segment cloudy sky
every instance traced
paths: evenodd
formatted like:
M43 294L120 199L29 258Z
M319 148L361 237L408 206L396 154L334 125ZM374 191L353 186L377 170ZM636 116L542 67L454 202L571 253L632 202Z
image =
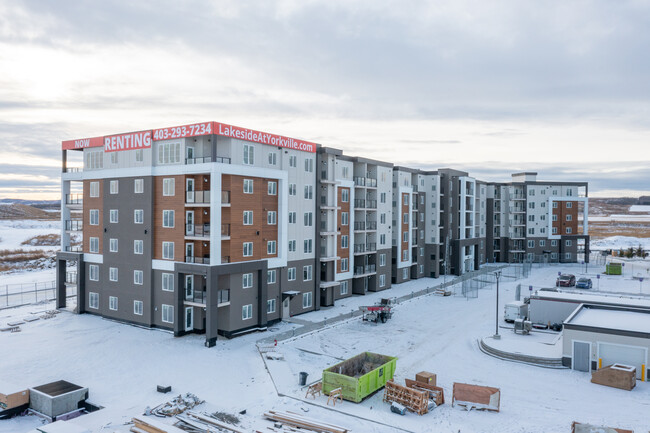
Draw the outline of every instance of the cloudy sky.
M650 1L478 1L289 0L267 1L166 1L0 0L0 198L58 198L61 140L213 120L313 141L359 155L430 169L449 167L464 169L482 180L507 180L513 171L538 170L540 179L590 181L590 196L650 195Z

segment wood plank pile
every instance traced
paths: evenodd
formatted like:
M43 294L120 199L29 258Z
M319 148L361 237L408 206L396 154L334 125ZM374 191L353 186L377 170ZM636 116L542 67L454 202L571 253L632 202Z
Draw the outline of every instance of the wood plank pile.
M172 401L164 403L152 409L151 411L154 415L162 417L171 417L182 413L204 402L205 401L199 399L195 394L187 393L184 395L177 395Z
M225 423L210 415L199 413L193 411L189 411L185 414L175 416L183 425L189 425L192 429L198 433L208 433L218 431L214 429L223 430L235 433L243 433L243 431L231 425Z
M617 388L630 391L636 386L636 367L620 364L613 364L592 372L591 382L598 384Z
M149 418L139 417L134 417L131 421L135 424L130 430L131 432L136 433L187 433L182 430L176 427L169 425L163 423L155 419Z
M439 387L434 384L430 384L419 381L414 381L410 379L405 379L406 386L410 388L425 392L429 395L429 399L434 402L436 407L444 404L444 392L443 388Z
M391 381L386 382L384 398L383 397L384 402L395 402L400 404L409 410L420 415L422 415L428 412L429 395L427 391L422 391L398 384L391 380Z
M351 431L344 427L309 418L302 415L291 412L269 411L263 415L267 418L280 423L307 430L322 433L347 433Z

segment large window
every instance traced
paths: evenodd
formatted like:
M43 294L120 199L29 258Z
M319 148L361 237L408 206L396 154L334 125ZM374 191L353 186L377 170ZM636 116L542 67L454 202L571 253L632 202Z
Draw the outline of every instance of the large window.
M276 225L277 223L277 212L275 211L268 211L267 214L267 224L270 225Z
M273 269L271 270L267 270L267 284L272 284L276 283L276 280L277 270Z
M134 254L143 254L143 240L134 240Z
M290 267L292 268L288 268L287 271L288 281L292 281L296 280L296 268L294 267Z
M243 164L248 165L254 165L254 151L255 149L253 145L248 144L244 144L243 155Z
M312 279L312 265L306 265L308 266L303 266L303 281L311 281Z
M96 309L100 308L99 307L99 294L94 292L89 292L89 308Z
M267 301L267 314L275 313L276 309L276 300L274 299L270 299L268 300Z
M94 151L86 153L86 169L99 169L103 168L103 151Z
M89 265L89 279L92 281L99 281L99 266L97 265Z
M143 283L143 271L141 270L134 270L134 284L138 285L142 285Z
M111 180L110 183L110 194L118 194L119 190L119 180Z
M111 238L109 242L109 251L112 252L118 252L118 239Z
M252 225L253 223L253 211L247 210L248 211L243 211L243 225Z
M174 242L163 242L163 259L173 260L174 258Z
M344 202L349 202L349 189L345 188L346 189L341 189L341 201Z
M143 193L144 191L144 180L142 179L135 179L134 182L134 193Z
M304 241L304 253L312 253L312 239L307 239L305 240Z
M347 281L342 281L340 284L340 295L343 296L348 295L349 291L349 282Z
M305 212L304 215L304 226L309 227L313 225L313 213L311 212Z
M99 182L97 181L92 181L94 182L90 182L90 197L99 197Z
M253 179L244 179L243 182L243 192L246 194L252 194L253 192L253 185L254 187Z
M252 318L252 304L247 304L249 305L244 305L242 308L242 320L247 320Z
M252 288L253 286L253 274L251 273L244 273L242 277L242 287L243 289Z
M174 228L175 224L174 222L175 216L175 211L173 210L163 210L163 222L162 226L165 228Z
M109 296L109 309L115 311L119 310L118 309L118 298L114 296Z
M91 209L89 212L89 221L90 225L99 225L99 210L97 209Z
M99 253L99 238L97 237L90 237L89 242L89 246L91 254L92 253Z
M267 241L267 254L270 255L275 255L276 253L277 248L277 244L275 240L271 241Z
M138 209L134 210L134 223L137 224L143 224L144 220L144 214L142 209Z
M181 143L160 143L158 147L158 164L168 164L179 163L181 160Z
M118 280L118 268L114 267L110 267L109 270L109 280L115 282L119 281Z
M303 293L302 305L304 309L313 307L312 306L312 293L310 292L306 292L308 293Z
M267 191L268 195L277 195L277 182L275 181L269 181Z
M163 181L163 196L174 196L175 194L175 178L164 178Z
M174 290L174 274L170 273L162 273L162 290L164 291L173 292Z
M134 303L134 314L137 315L143 315L143 302L141 301L135 300Z
M307 199L312 199L313 197L313 186L311 185L305 185L304 190L304 198Z
M116 209L111 209L109 212L109 218L110 223L118 223L119 217L119 211Z
M243 256L246 257L251 257L253 254L253 242L244 242L243 245Z
M174 307L175 306L164 304L162 306L162 321L166 323L174 323Z

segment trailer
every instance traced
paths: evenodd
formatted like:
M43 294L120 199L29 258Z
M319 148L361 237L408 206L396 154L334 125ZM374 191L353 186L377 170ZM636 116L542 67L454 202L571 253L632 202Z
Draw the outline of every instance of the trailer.
M393 357L369 352L365 352L328 368L323 371L322 387L323 393L329 395L330 392L341 387L343 399L358 403L368 396L385 386L386 382L393 378L396 367L397 357Z
M368 321L376 323L384 323L392 317L392 307L388 306L374 305L376 306L362 306L358 308L363 312L362 319L364 321Z

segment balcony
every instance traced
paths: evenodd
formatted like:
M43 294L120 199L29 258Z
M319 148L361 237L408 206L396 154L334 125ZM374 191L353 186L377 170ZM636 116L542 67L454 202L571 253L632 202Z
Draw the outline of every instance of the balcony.
M82 252L82 247L79 245L74 245L72 246L66 246L64 249L65 252Z
M327 209L325 208L335 209L337 206L333 203L329 203L328 197L326 196L321 196L320 198L320 202L321 208Z
M209 265L210 263L210 258L208 257L203 257L185 256L185 263L202 264Z
M206 224L199 225L191 224L186 224L186 231L185 236L194 237L205 238L209 238L210 234L210 223Z
M354 275L355 277L368 275L371 274L376 273L376 265L374 264L368 264L370 265L360 266L355 266L354 269Z
M365 187L366 185L366 178L364 177L360 177L356 176L353 178L355 186Z
M377 222L375 221L358 221L354 223L354 230L357 231L367 231L376 230L377 226Z
M222 207L229 207L231 203L230 196L230 191L221 191L221 203Z
M82 205L83 203L83 194L66 194L65 199L65 204L68 205Z
M231 158L227 157L221 157L217 156L215 157L209 156L204 157L194 158L186 158L184 163L189 165L194 164L198 164L215 162L218 163L231 164Z
M205 291L200 291L196 290L191 293L187 293L187 291L186 291L184 300L188 302L191 302L201 304L206 304L207 296L207 292Z
M83 168L81 167L66 167L64 171L66 173L79 173L83 171Z
M377 179L368 177L365 178L365 183L367 187L374 188L378 187L377 186Z
M83 229L83 222L80 220L66 220L65 223L65 230L68 231L82 231Z
M366 201L362 199L356 199L355 198L354 203L355 208L365 208L366 206Z
M221 235L222 239L230 239L230 224L221 224Z
M354 253L365 253L366 251L366 245L364 244L354 244Z
M186 205L191 204L210 204L210 191L186 191Z

